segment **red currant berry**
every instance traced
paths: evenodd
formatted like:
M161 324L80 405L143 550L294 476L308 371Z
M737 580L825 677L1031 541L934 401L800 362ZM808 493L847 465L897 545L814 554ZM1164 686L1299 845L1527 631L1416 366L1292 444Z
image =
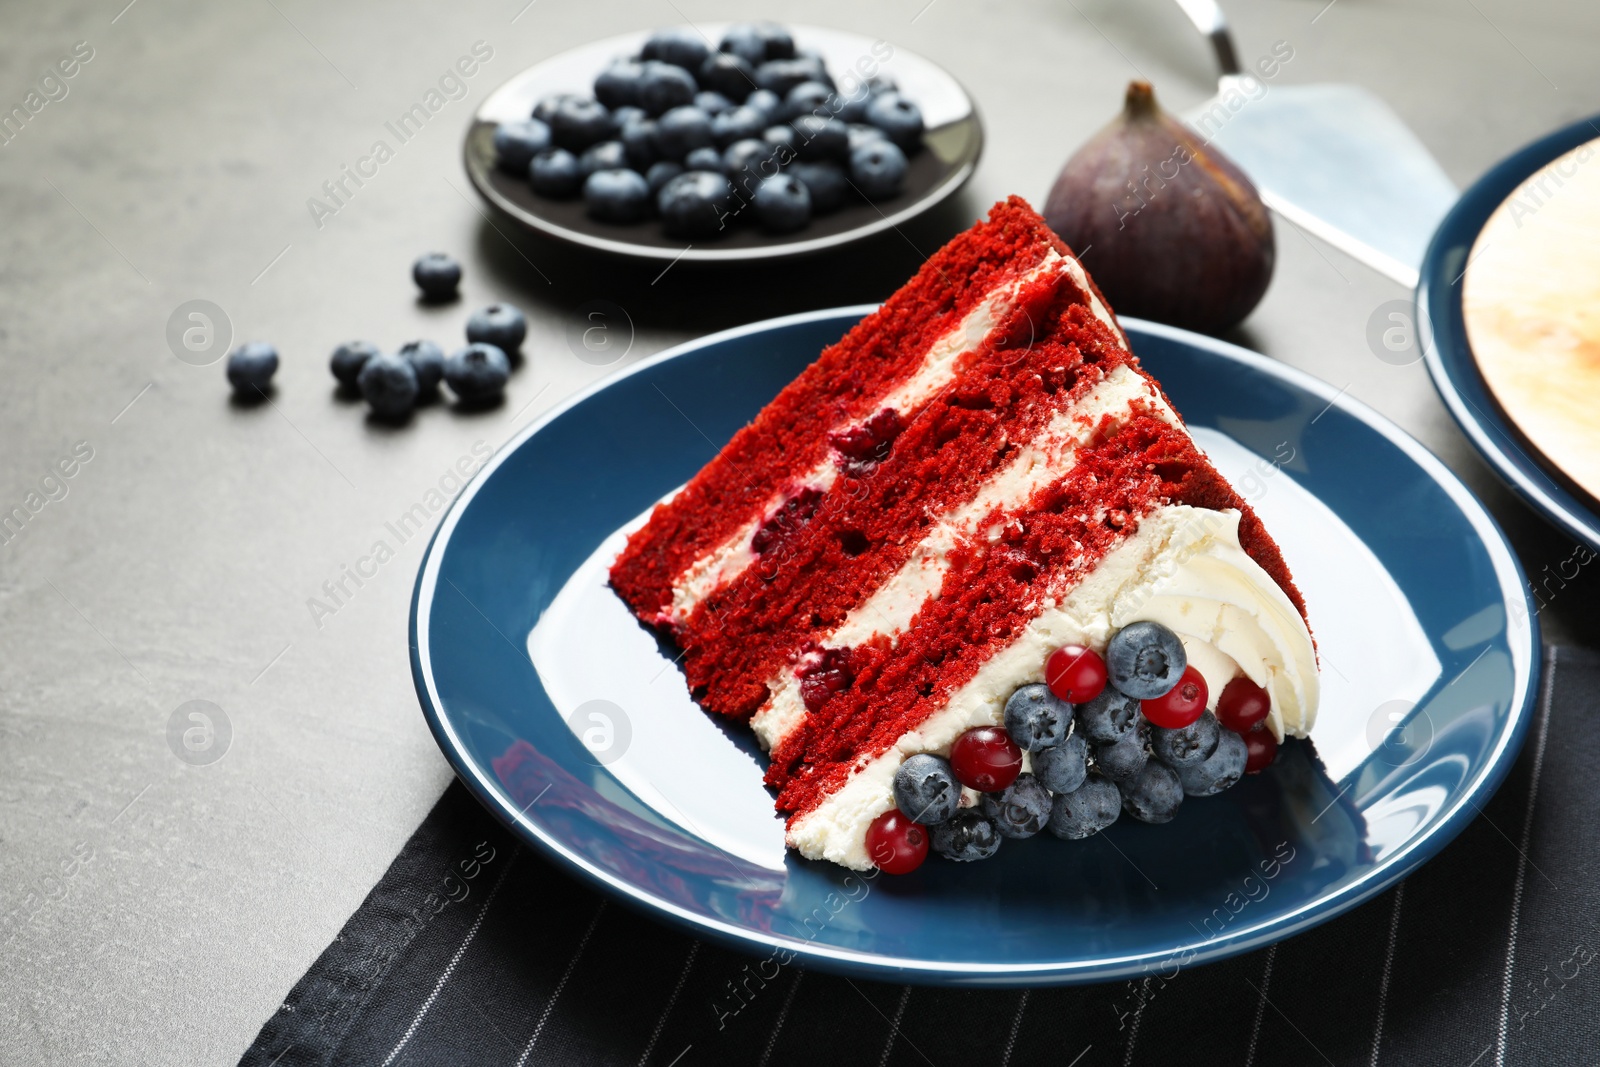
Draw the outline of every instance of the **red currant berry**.
M877 867L885 873L896 875L911 873L923 863L929 850L929 838L925 827L913 821L896 807L877 817L870 825L866 834L866 845L869 855Z
M984 793L1003 791L1013 783L1022 769L1022 752L1003 728L996 726L970 728L957 738L951 747L950 761L953 774L961 784Z
M1244 773L1251 774L1259 773L1273 762L1277 754L1279 745L1273 734L1263 726L1259 726L1242 735L1246 745L1247 759Z
M1047 686L1055 696L1072 704L1087 703L1102 693L1107 679L1107 670L1103 657L1093 650L1079 645L1070 645L1054 650L1047 659L1045 673Z
M1208 699L1207 685L1203 677L1195 667L1188 665L1176 686L1160 697L1141 701L1141 710L1145 718L1155 726L1171 729L1186 727L1199 719L1205 710Z
M1220 694L1216 711L1216 716L1221 725L1242 735L1248 733L1267 718L1270 710L1270 699L1268 693L1245 676L1239 676L1230 681Z

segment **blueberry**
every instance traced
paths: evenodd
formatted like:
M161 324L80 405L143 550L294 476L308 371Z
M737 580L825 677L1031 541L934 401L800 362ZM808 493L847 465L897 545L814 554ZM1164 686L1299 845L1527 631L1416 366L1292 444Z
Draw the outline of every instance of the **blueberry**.
M642 64L631 60L617 60L607 67L594 80L593 87L595 98L609 109L638 105L644 70Z
M1079 728L1090 742L1097 744L1110 744L1119 740L1142 721L1139 702L1107 685L1094 699L1079 705L1075 709Z
M829 86L817 81L807 81L794 86L784 95L783 110L786 117L791 121L804 115L812 114L822 117L834 117L840 102L835 100L835 93Z
M703 62L698 73L698 83L704 89L719 94L735 104L742 103L754 89L754 66L741 56L727 52L719 52L711 55Z
M683 68L665 62L651 61L644 64L644 72L641 82L639 105L652 115L658 116L676 107L690 104L698 90L694 78Z
M993 823L1002 836L1014 839L1031 837L1045 827L1052 810L1052 799L1049 792L1034 775L1025 773L1018 776L1010 786L1002 792L985 794L982 799L982 811Z
M711 147L714 143L711 116L691 104L670 109L656 121L656 145L662 159L681 160L690 152L696 149Z
M859 83L853 91L841 95L835 117L849 124L866 123L866 111L872 99L872 94L864 83Z
M959 862L970 862L989 858L997 852L1003 839L991 819L971 808L960 811L948 820L929 828L931 847L945 858Z
M722 154L718 168L724 173L742 195L751 197L764 179L777 175L778 169L774 146L764 140L746 139L731 144Z
M1120 784L1124 809L1135 818L1148 823L1165 823L1175 817L1183 800L1184 792L1177 772L1164 764L1153 761L1146 764L1138 774Z
M380 353L367 360L358 377L358 387L375 415L388 419L400 419L410 413L419 393L419 381L410 361L398 355Z
M731 193L727 180L720 174L692 170L670 180L662 187L657 199L657 206L667 233L672 236L692 238L713 236L724 228L723 216L728 207Z
M1057 745L1032 753L1031 762L1033 772L1043 785L1054 793L1071 792L1081 785L1088 774L1087 765L1088 745L1081 733L1075 730L1063 741Z
M631 123L650 119L649 115L643 108L627 105L610 109L613 122L619 131Z
M754 31L761 39L765 47L765 58L769 60L791 58L797 55L796 45L788 31L779 24L768 19L753 24Z
M531 117L548 125L552 120L558 108L568 100L581 99L577 94L567 93L558 93L543 97L536 104L531 113Z
M540 120L530 119L503 122L497 125L493 137L493 143L497 165L503 170L515 174L523 174L534 156L552 147L552 136L549 126Z
M436 391L437 387L443 376L444 354L441 348L431 340L415 340L403 344L396 353L410 362L416 375L420 395L429 395Z
M907 159L899 148L889 141L873 141L851 150L849 164L852 180L861 193L871 199L880 199L894 196L900 192L907 169Z
M1151 733L1151 746L1153 754L1163 762L1175 769L1202 763L1214 753L1218 744L1221 728L1213 714L1208 711L1188 726L1172 729L1153 727Z
M910 152L921 142L924 126L922 115L916 104L897 92L886 92L873 98L867 107L866 118L868 123L884 132L888 138L904 151Z
M598 171L630 167L630 161L623 141L612 140L601 142L584 151L579 160L580 171L586 177Z
M466 338L470 344L480 343L495 346L507 354L518 352L526 334L526 320L524 314L517 308L509 304L496 302L472 314L466 325Z
M459 398L468 402L487 400L500 394L509 378L510 364L506 352L493 344L473 343L450 355L444 365L444 379Z
M831 85L831 80L820 63L808 58L770 60L756 67L755 74L756 85L775 94L782 100L794 88L808 81L816 81Z
M571 152L580 152L591 145L613 137L616 131L614 122L608 109L596 100L578 97L570 97L559 104L549 122L554 144Z
M847 126L849 138L849 146L852 151L869 143L887 140L887 136L881 130L869 125L853 123Z
M735 105L729 98L718 92L712 91L700 91L694 98L693 105L703 111L710 117L732 109Z
M552 198L568 198L574 195L581 189L584 176L579 159L569 151L557 148L540 154L531 161L528 172L530 184L534 192Z
M418 258L414 263L412 270L413 280L428 300L439 301L455 298L462 275L462 265L451 256L438 252L430 252Z
M646 180L651 196L656 197L663 186L671 180L684 172L684 168L681 164L668 161L661 161L651 165L646 174Z
M621 128L620 139L623 145L630 165L638 169L647 168L661 159L656 144L656 124L654 120L644 118L629 122Z
M1078 789L1055 796L1048 825L1052 834L1063 839L1073 840L1086 838L1110 826L1120 815L1123 801L1120 792L1112 782L1098 775L1090 775Z
M778 94L766 89L757 89L750 94L744 102L744 106L757 110L766 117L763 127L781 119L782 102Z
M274 346L265 342L247 342L235 348L229 353L226 365L226 375L233 389L249 397L254 397L258 392L264 394L279 365L279 355Z
M717 149L710 147L696 149L683 158L682 170L719 172L723 170L723 155Z
M810 194L814 214L824 214L835 210L843 204L849 191L849 182L842 168L831 163L801 161L793 164L786 172L805 184Z
M899 91L898 83L890 76L881 74L868 79L866 84L869 91L874 97L886 93Z
M645 60L659 60L691 71L697 71L710 52L710 48L702 37L690 27L671 27L655 31L646 41L641 53Z
M761 134L761 139L776 149L774 157L781 165L794 160L800 155L800 141L793 127L785 123L768 126Z
M1108 645L1105 656L1110 684L1128 696L1141 700L1158 698L1170 691L1181 679L1187 665L1187 657L1181 641L1169 628L1153 622L1136 622L1124 627L1114 635Z
M370 342L357 340L339 345L333 352L330 361L330 367L335 378L341 383L348 386L355 386L362 368L369 359L379 354L379 348Z
M1208 796L1221 792L1237 783L1243 775L1247 758L1247 747L1242 737L1231 730L1221 728L1216 749L1203 761L1177 768L1184 794L1191 796Z
M1141 718L1137 727L1112 744L1099 745L1095 749L1096 764L1106 777L1119 783L1130 779L1140 773L1148 761L1147 742L1148 724Z
M746 104L713 117L712 122L712 132L716 144L724 147L737 141L746 139L759 138L767 123L767 117L765 113Z
M1057 697L1043 684L1031 684L1020 687L1011 694L1004 707L1004 726L1014 742L1025 751L1035 752L1059 744L1066 738L1071 726L1073 710L1071 705Z
M897 770L893 782L893 795L897 807L914 821L929 826L944 822L958 812L962 788L954 777L948 761L932 754L916 754L907 758Z
M777 23L763 22L738 24L729 28L719 46L720 50L738 55L755 66L767 60L790 58L796 54L792 37Z
M767 60L766 41L753 24L741 24L730 27L719 44L719 53L737 56L752 68Z
M648 217L652 209L649 186L645 177L630 169L614 168L594 171L586 180L584 194L586 210L590 216L601 221L616 223L630 223L640 221Z
M812 211L809 193L806 186L798 180L786 174L778 174L761 182L754 192L753 201L757 219L765 230L775 233L787 233L803 228L809 223Z
M795 119L794 126L800 145L801 153L806 159L843 161L849 159L851 153L848 126L837 119L808 114Z

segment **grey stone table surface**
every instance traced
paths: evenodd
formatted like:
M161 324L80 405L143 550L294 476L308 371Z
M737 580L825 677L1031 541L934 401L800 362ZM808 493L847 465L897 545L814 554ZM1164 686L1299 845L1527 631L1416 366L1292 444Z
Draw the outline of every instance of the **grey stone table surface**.
M1214 82L1207 49L1166 0L1085 0L977 6L949 0L719 4L704 0L461 0L455 4L69 0L5 5L0 43L0 110L43 104L0 148L0 511L37 504L22 531L0 543L0 1063L231 1063L380 874L451 777L417 710L405 645L409 596L424 537L397 538L385 525L428 497L459 459L492 449L564 396L615 369L578 360L565 338L578 304L606 297L627 309L636 327L629 362L697 334L785 312L882 298L946 237L1008 192L1039 200L1068 152L1113 114L1129 77L1147 76L1175 107L1203 100ZM922 53L951 69L979 101L990 138L978 175L948 210L842 257L730 274L624 267L566 254L487 220L460 167L460 136L475 105L501 80L555 52L622 29L751 15L849 28ZM1283 82L1356 81L1388 99L1462 185L1527 140L1600 107L1600 9L1586 0L1233 0L1227 4L1245 57L1292 44ZM1562 563L1574 547L1502 489L1450 421L1420 366L1387 365L1364 342L1369 315L1403 289L1279 221L1277 276L1264 302L1233 339L1333 382L1415 433L1479 492L1514 538L1530 573ZM395 430L334 395L325 360L337 341L363 336L389 347L418 334L453 343L470 308L499 298L530 311L529 357L500 409L471 415L437 404ZM195 298L219 305L235 339L271 339L284 355L271 405L232 405L220 367L179 362L165 339L173 310ZM220 707L232 734L222 759L199 767L176 758L168 719L196 699ZM440 309L417 305L407 273L413 256L438 247L465 260L464 301ZM1586 572L1551 599L1542 619L1550 637L1595 643L1594 577ZM383 125L425 97L473 46L487 55L410 141L395 145ZM307 207L381 138L393 155L320 220ZM309 606L380 540L394 555L329 613Z

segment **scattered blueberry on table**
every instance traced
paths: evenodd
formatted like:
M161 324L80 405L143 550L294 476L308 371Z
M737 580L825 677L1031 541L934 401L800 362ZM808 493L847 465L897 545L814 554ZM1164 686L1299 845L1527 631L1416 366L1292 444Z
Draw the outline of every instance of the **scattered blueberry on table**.
M265 342L254 341L242 344L230 351L226 365L226 375L234 390L247 397L253 397L259 394L264 395L279 364L279 356L275 347Z
M445 355L440 346L430 340L414 340L401 345L397 353L410 362L416 375L420 395L429 395L437 391L438 386L442 380Z
M413 279L425 298L431 301L442 301L453 299L457 294L462 275L462 265L450 255L438 252L430 252L418 258L414 263L412 273Z
M713 51L699 34L682 26L655 31L636 55L619 57L596 73L587 96L564 91L538 100L529 117L500 123L492 136L498 168L525 176L535 194L556 200L582 196L590 217L621 226L657 216L669 237L706 240L751 220L775 235L801 231L817 216L837 210L853 197L885 201L902 193L911 157L923 147L925 124L921 109L888 78L851 79L848 92L841 90L820 56L797 47L791 33L773 22L754 22L732 26ZM746 142L764 142L768 148L754 152ZM726 189L707 180L724 178Z
M358 384L362 394L374 414L384 419L399 420L409 414L414 407L419 391L417 375L410 361L400 355L379 353L366 361L358 377Z
M480 343L495 346L506 356L519 351L526 334L527 326L525 315L517 308L507 303L495 303L475 312L468 320L466 327L466 336L469 343Z
M490 343L474 342L450 355L444 363L444 378L449 387L463 400L475 402L485 401L500 395L508 381L511 369L509 359L503 349Z
M361 339L340 344L333 352L330 359L330 366L334 377L343 385L354 387L364 366L369 359L380 354L378 347L372 343Z

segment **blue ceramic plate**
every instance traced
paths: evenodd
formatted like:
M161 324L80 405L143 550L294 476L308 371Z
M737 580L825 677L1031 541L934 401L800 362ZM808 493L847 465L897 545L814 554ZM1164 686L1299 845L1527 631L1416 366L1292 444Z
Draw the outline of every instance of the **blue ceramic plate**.
M1464 194L1440 226L1425 257L1416 298L1428 366L1437 390L1463 431L1503 480L1549 519L1595 549L1600 549L1600 515L1592 498L1559 473L1559 466L1535 447L1515 428L1486 385L1470 346L1463 317L1462 294L1464 271L1479 235L1492 214L1524 181L1558 157L1600 137L1600 116L1580 120L1520 150L1490 170Z
M421 704L446 757L482 802L526 840L610 893L703 936L785 962L886 980L949 984L1014 985L1099 981L1225 957L1307 930L1379 892L1443 848L1499 783L1521 743L1536 687L1538 637L1517 563L1491 518L1439 461L1382 418L1310 377L1221 342L1154 325L1127 322L1134 345L1219 466L1252 501L1282 546L1309 604L1323 659L1324 702L1312 745L1287 743L1274 767L1217 797L1188 800L1176 821L1158 827L1125 820L1089 841L1010 841L992 861L963 865L931 860L910 877L871 877L786 854L752 739L698 711L670 657L605 587L605 570L625 530L708 461L725 440L869 307L797 315L715 335L647 360L565 403L503 447L461 494L434 537L420 571L411 617L412 663Z

